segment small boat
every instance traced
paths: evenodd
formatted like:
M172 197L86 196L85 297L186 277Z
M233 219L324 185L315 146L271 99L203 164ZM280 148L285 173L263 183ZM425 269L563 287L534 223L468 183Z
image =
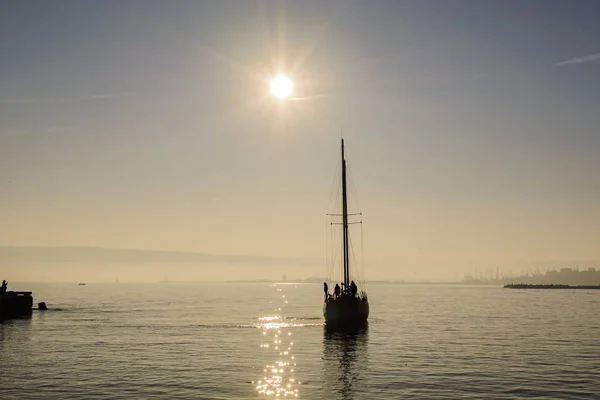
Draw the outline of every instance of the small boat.
M366 326L370 310L366 291L359 292L351 274L349 254L349 231L347 190L346 173L346 162L344 154L344 141L342 138L341 143L341 170L342 192L342 214L333 214L333 215L342 217L341 225L342 229L343 281L341 289L337 284L333 295L328 294L327 284L325 284L326 297L323 306L323 313L326 325L328 329L337 329L354 328Z
M80 286L83 286L87 284L85 283L81 282L77 284Z

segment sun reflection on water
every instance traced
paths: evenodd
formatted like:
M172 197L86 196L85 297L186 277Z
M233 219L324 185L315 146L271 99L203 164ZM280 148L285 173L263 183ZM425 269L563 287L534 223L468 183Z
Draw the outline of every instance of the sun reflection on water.
M257 380L255 388L259 394L277 398L286 397L299 397L299 391L296 386L299 384L294 377L294 369L296 365L296 361L292 351L294 343L291 341L292 333L289 329L299 324L284 322L284 318L280 313L279 315L265 316L259 318L259 322L256 326L262 330L262 334L264 341L260 347L271 353L275 360L264 367L262 379ZM281 301L283 306L288 303L285 295L281 293L282 289L277 287L277 291L281 296ZM281 313L282 307L276 307L273 311Z

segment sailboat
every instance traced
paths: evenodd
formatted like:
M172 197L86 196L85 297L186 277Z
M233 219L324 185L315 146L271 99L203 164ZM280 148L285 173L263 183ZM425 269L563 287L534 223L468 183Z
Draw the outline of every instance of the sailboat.
M346 162L344 154L344 139L341 139L341 169L342 191L342 224L343 280L341 289L336 283L336 288L333 295L328 294L326 283L325 286L325 300L323 306L323 312L326 325L329 328L349 328L366 326L369 313L369 304L366 292L362 290L359 294L358 288L351 278L351 274L349 254L348 204L347 195L346 168Z

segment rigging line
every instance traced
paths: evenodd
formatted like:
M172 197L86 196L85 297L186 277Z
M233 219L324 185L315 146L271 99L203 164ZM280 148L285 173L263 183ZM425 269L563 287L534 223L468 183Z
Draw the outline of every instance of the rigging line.
M338 275L339 281L343 281L343 271L344 271L343 267L339 267L340 265L343 265L343 248L338 245L342 235L343 235L342 229L337 229L336 227L335 231L336 235L335 236L335 241L336 245L334 245L335 250L336 248L336 254L335 252L336 257L334 260L334 273L336 269L336 265L340 268L338 268Z
M351 252L352 257L353 259L355 265L356 263L356 259L357 259L354 248L352 242L352 241L349 237L349 241ZM362 277L360 273L360 271L357 267L356 272L357 280L362 287Z
M350 253L353 263L354 265L356 260L356 259L353 246L352 240L349 236L348 239L350 249Z
M334 276L336 268L336 257L339 249L335 244L338 239L339 241L339 231L332 226L331 225L331 218L329 219L330 229L332 236L330 244L332 247L332 256L330 270L332 271L330 272L332 277ZM341 182L338 185L338 194L336 197L336 201L333 209L337 209L340 198Z
M358 209L360 210L362 209L358 196L355 184L353 177L353 174L350 166L346 162L347 166L348 174L350 178L350 181L353 194L357 204Z
M363 291L366 291L366 278L364 264L364 256L363 237L362 222L361 225L361 244L360 242L361 248L361 263L360 268L357 268L357 273L361 287L363 287ZM356 259L356 257L354 247L352 247L353 254Z
M340 201L341 182L340 182L337 187L337 191L335 199L335 203L334 203L332 211L333 211L337 210L339 201ZM328 204L328 209L330 209L331 204L332 203ZM331 216L331 212L326 215Z
M331 257L330 272L332 279L335 279L335 268L337 253L337 246L334 244L337 243L338 238L337 237L337 232L334 230L332 230L332 242L331 240L332 250Z
M335 245L336 251L336 263L339 276L339 281L343 283L344 271L343 265L344 255L344 250L342 246L339 246L339 243L342 238L343 234L343 228L335 228L336 236L335 238L337 245Z
M331 226L331 222L332 218L326 216L326 223L328 231L329 245L328 254L329 258L329 262L327 266L327 270L328 278L334 278L335 269L336 263L336 257L339 250L335 244L339 238L338 239L339 234L338 230Z
M331 228L329 231L331 236L330 241L331 250L330 253L331 257L330 259L330 263L328 266L328 272L329 276L333 278L335 270L337 250L338 250L337 246L336 246L332 244L337 243L338 239L338 230L336 229Z
M331 234L331 238L330 245L331 245L330 258L328 268L328 276L332 279L330 280L335 280L335 262L336 256L335 251L336 253L335 246L332 244L335 243L335 236L332 232Z
M361 264L362 274L364 281L362 282L363 290L366 291L366 280L367 282L365 271L365 265L364 244L364 230L363 225L365 225L361 223L361 233L360 231L361 237L361 259L362 257Z
M329 217L325 216L325 236L326 240L325 247L325 262L326 274L325 278L327 282L328 274L328 260L329 238L327 226L328 224L328 218Z
M337 177L337 173L336 174L335 172L333 179L330 194L328 202L328 208L331 204L331 200L333 195L334 189L336 186ZM338 168L339 170L341 163L341 155L339 155L335 170L337 172ZM338 195L339 193L339 187L338 189Z
M329 280L332 276L333 250L332 246L333 240L333 233L331 229L329 227L329 219L330 218L326 217L326 234L328 239L327 256L326 272L327 274L326 278Z
M355 184L353 172L351 164L350 166L349 164L348 169L349 170L348 174L350 178L351 188L352 186L352 191L354 195L358 205L359 209L361 209L356 188L356 184Z

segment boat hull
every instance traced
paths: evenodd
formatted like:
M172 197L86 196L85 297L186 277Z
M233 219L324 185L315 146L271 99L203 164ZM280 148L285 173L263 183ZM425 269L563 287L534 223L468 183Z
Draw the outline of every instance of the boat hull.
M14 292L10 292L0 293L0 320L5 320L14 318L27 317L32 316L33 297L31 296L31 292Z
M343 328L348 327L357 327L366 326L369 314L369 305L368 300L364 299L349 297L341 297L337 299L329 299L323 303L323 313L326 325L329 327L339 327Z

